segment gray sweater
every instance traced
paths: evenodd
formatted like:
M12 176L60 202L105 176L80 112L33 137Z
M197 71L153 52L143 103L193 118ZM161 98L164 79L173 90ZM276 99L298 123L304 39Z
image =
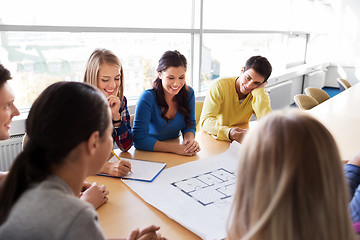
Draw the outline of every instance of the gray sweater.
M69 186L60 178L56 176L52 176L24 193L14 205L6 222L0 226L0 239L38 239L36 240L49 239L105 239L97 219L97 213L91 205L81 200L75 196Z

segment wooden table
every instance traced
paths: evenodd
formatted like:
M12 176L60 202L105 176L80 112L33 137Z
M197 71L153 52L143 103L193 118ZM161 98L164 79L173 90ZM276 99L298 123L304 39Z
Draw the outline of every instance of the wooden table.
M109 198L109 202L98 209L99 220L103 230L107 238L122 237L128 236L131 231L138 227L143 228L149 225L154 224L161 227L160 231L162 235L172 240L181 239L185 239L189 240L196 239L200 239L199 237L181 225L174 221L158 210L145 202L119 179L99 176L87 177L87 181L92 182L96 181L100 185L105 184L110 191ZM201 150L197 155L190 157L167 153L151 152L136 150L132 147L129 152L120 154L120 157L163 162L167 162L167 168L188 162L206 158L212 156L225 152L229 147L230 143L226 141L218 141L208 134L203 132L196 133L196 140L200 143ZM248 128L248 124L239 127ZM180 141L176 139L170 141Z
M338 146L342 160L347 161L351 159L360 149L360 83L359 83L342 92L328 100L307 111L321 121L329 130L333 134Z
M126 237L134 229L138 227L143 228L151 224L155 224L161 227L160 231L162 235L172 240L181 239L200 239L199 237L169 218L164 214L155 208L146 203L139 197L119 179L97 176L89 177L86 180L92 182L96 181L100 184L105 184L110 191L109 202L102 206L98 211L100 223L105 233L106 237ZM360 149L360 110L360 82L347 90L313 108L307 112L321 121L330 131L333 135L338 145L342 159L346 161L352 158ZM150 152L136 150L132 147L128 153L121 153L120 157L166 162L168 168L191 161L202 159L219 154L227 150L229 146L229 142L216 140L211 136L203 132L198 132L196 138L202 149L196 156L188 157L168 153ZM248 128L248 125L239 127Z

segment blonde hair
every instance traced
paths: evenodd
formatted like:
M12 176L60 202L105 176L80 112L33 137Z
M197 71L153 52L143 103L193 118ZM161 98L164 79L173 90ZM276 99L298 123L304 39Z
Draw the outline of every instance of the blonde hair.
M337 145L328 130L317 120L303 112L295 111L282 111L270 114L261 120L256 127L248 133L244 140L240 157L236 190L227 229L229 240L241 239L252 240L303 240L316 239L339 240L355 239L350 219L348 207L348 195Z
M93 53L91 55L86 65L86 68L84 76L84 82L94 86L98 88L98 76L101 65L105 64L114 65L120 68L120 82L119 91L117 96L118 96L121 102L123 101L124 83L124 78L123 69L119 59L118 58L112 51L105 49L95 49Z

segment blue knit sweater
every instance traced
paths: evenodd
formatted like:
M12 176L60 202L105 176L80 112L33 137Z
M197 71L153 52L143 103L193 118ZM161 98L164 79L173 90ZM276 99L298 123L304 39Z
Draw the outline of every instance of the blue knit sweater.
M153 89L146 90L138 101L135 116L133 131L135 148L140 150L153 151L155 142L179 137L181 131L182 135L188 132L192 132L195 134L196 130L195 109L195 98L193 89L188 86L188 101L190 109L190 120L192 123L191 127L186 126L184 115L178 111L173 119L168 122L161 117L162 112L160 106L156 102L155 93Z

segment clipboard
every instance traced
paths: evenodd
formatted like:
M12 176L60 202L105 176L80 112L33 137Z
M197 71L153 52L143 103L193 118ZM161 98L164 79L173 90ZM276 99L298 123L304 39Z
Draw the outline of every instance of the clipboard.
M111 177L124 179L131 180L143 181L148 182L152 182L162 171L166 166L166 163L135 159L121 158L122 159L129 161L131 164L132 173L130 172L125 176L121 177L113 176L103 173L100 173L96 175ZM108 162L113 162L117 161L117 159L114 155Z

